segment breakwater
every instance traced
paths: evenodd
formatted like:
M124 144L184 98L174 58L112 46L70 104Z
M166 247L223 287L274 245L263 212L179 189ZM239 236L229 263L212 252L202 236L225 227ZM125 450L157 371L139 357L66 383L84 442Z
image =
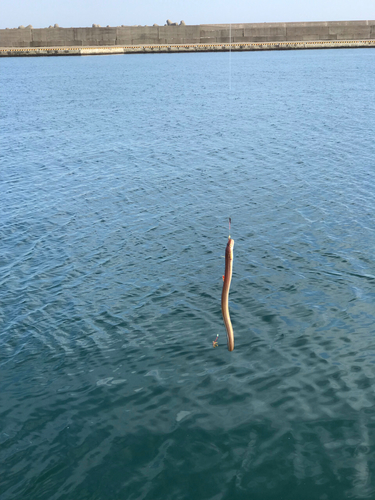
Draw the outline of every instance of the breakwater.
M234 50L250 50L249 45L256 47L260 44L268 44L270 48L288 48L286 44L292 43L289 48L310 48L309 42L324 42L332 43L332 47L340 47L343 42L350 41L357 41L362 42L375 41L375 21L349 21L294 23L251 23L241 24L158 26L133 26L78 28L67 28L53 27L41 29L35 29L31 27L15 29L0 29L0 46L3 50L1 55L10 55L6 49L64 48L67 54L78 53L79 48L110 47L117 47L121 49L128 47L130 52L135 47L154 46L153 51L165 51L164 46L174 47L179 46L200 45L202 50L219 50L218 46L231 44ZM300 42L305 42L306 47L301 46Z
M345 48L358 48L371 47L375 48L375 40L360 40L358 41L334 41L328 42L322 41L300 42L274 42L233 44L202 44L152 45L104 47L56 47L50 48L46 47L38 48L4 48L0 49L0 57L54 56L75 55L101 55L120 54L143 53L168 53L201 52L246 51L283 50Z

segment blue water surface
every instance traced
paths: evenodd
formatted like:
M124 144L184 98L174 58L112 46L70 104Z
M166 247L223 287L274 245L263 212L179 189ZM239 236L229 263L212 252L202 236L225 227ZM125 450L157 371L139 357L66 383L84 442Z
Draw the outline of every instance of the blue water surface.
M367 49L69 57L7 58L0 60L0 422L0 500L111 500L334 500L375 498L375 266L374 259L375 237L375 50ZM231 235L235 241L233 274L229 305L235 336L235 351L228 353L220 303L229 216L232 220ZM211 348L218 334L219 348Z

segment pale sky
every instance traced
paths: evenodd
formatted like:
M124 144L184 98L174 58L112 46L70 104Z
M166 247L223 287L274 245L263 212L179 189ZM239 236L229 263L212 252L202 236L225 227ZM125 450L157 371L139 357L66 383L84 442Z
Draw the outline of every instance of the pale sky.
M375 0L227 0L90 0L0 0L0 28L13 28L22 25L26 26L30 24L37 29L58 23L60 27L88 27L94 23L103 26L164 24L168 18L177 23L183 20L188 24L242 23L257 22L289 22L310 21L375 20Z

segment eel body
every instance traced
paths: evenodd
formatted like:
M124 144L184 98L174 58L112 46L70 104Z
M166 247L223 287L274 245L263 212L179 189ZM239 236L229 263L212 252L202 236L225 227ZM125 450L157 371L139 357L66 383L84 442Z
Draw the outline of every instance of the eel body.
M233 351L234 347L234 338L232 324L230 318L228 305L229 291L232 277L233 259L233 254L234 240L229 237L225 253L225 274L223 277L224 280L222 292L221 303L222 313L224 322L227 332L227 343L229 351Z

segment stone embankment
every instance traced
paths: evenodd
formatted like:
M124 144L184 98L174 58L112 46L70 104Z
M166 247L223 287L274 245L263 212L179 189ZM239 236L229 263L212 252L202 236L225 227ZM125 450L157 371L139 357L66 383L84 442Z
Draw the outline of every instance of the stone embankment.
M206 44L178 45L153 45L114 47L72 47L24 48L16 48L0 49L0 56L14 57L25 56L39 56L90 55L128 54L135 53L172 53L195 52L212 52L245 51L274 50L281 50L345 48L358 48L371 47L375 48L375 40L366 41L365 41L313 42L277 42L230 44Z
M168 20L164 26L135 26L76 28L61 28L57 26L43 29L35 29L30 26L25 28L0 30L0 56L75 55L168 52L221 51L281 50L319 48L366 47L375 47L375 21L356 21L301 23L280 23L209 25L188 26L182 20L179 25Z

